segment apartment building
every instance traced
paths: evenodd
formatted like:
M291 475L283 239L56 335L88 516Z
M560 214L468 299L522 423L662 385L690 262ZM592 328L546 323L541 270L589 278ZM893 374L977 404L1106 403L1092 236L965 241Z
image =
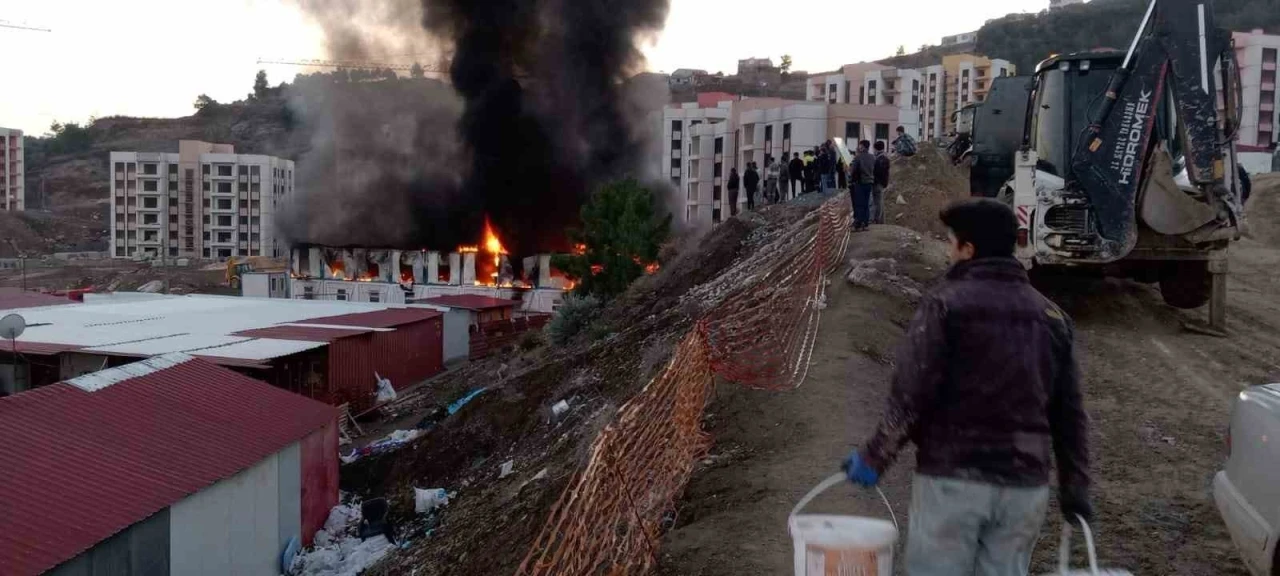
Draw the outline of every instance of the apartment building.
M954 129L954 121L952 117L956 111L970 104L983 102L990 89L992 77L1016 76L1016 68L1010 61L969 54L944 55L942 66L946 73L944 132L949 133Z
M941 46L953 46L961 44L976 43L978 36L978 31L973 31L954 35L946 36L941 39Z
M286 257L289 249L277 235L274 217L294 191L294 165L292 161L269 156L236 154L232 145L182 140L177 153L113 152L109 156L112 169L111 192L111 253L116 258L150 257L181 257L219 259L248 256Z
M891 67L871 62L862 62L843 66L838 70L809 75L806 90L806 100L835 104L839 103L852 104L865 104L865 88L867 74L878 71L891 70Z
M676 196L673 200L677 217L688 225L703 226L718 224L733 215L726 186L731 168L742 174L749 163L754 162L763 169L769 158L787 156L813 149L830 138L880 140L889 141L897 127L903 124L903 113L899 107L783 100L776 97L718 101L714 107L700 107L693 103L669 106L662 115L664 134L662 150L657 156L661 170L669 178ZM738 198L739 211L745 208L746 199L744 190ZM907 120L914 124L916 117L912 114Z
M21 211L25 210L24 185L24 139L22 130L0 128L0 209L7 211Z
M1276 90L1278 54L1280 54L1280 36L1264 34L1260 29L1249 32L1233 32L1237 61L1240 67L1242 97L1241 126L1239 133L1238 145L1270 150L1277 141L1275 127L1280 124L1280 99Z
M864 75L863 100L859 103L870 106L887 106L896 108L900 112L896 123L903 127L907 133L918 139L923 136L921 116L924 106L922 102L923 84L921 71L912 69L891 69L869 71ZM881 140L878 134L874 140Z
M921 80L921 104L918 117L920 126L920 137L924 140L935 140L945 135L947 102L946 97L947 76L945 67L939 64L919 69Z

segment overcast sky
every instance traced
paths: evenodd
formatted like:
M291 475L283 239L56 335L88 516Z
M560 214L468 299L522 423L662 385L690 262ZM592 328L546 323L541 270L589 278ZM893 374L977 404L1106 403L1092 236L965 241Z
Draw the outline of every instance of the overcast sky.
M82 122L92 116L122 115L160 117L189 115L196 96L204 92L219 101L235 101L250 91L255 71L265 68L273 85L306 69L281 65L258 65L259 58L290 59L325 58L322 32L288 0L118 0L110 2L95 0L0 0L0 22L52 29L50 33L0 27L0 46L7 54L0 104L0 125L42 135L53 120ZM875 0L820 2L741 0L673 0L668 23L654 43L644 45L650 70L669 72L677 68L697 68L732 73L739 58L793 56L795 70L816 71L832 69L846 63L884 58L902 44L912 51L923 44L936 44L942 36L975 30L986 20L1015 12L1037 12L1047 7L1048 0L987 0L963 3L953 0Z

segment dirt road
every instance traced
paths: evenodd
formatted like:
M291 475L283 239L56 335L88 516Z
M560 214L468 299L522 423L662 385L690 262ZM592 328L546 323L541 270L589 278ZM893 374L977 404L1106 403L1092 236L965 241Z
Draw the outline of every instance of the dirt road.
M1094 449L1095 500L1100 553L1105 562L1141 574L1246 574L1214 506L1210 489L1212 476L1222 465L1231 401L1245 385L1280 381L1280 249L1271 227L1280 225L1280 177L1259 178L1251 215L1260 239L1241 241L1232 250L1227 339L1189 333L1182 326L1184 320L1202 317L1203 311L1177 311L1163 304L1155 288L1123 280L1059 279L1041 288L1075 319ZM841 276L833 276L809 379L798 390L774 393L746 391L730 383L720 383L707 422L717 444L688 487L676 523L663 542L661 575L789 574L792 558L785 520L793 504L813 485L836 470L842 457L871 433L882 409L894 349L914 308L904 297L851 286ZM933 258L918 255L931 250L927 240L915 246L893 228L854 237L849 257L862 258L897 251L899 259L917 262L910 275L924 281L940 272ZM843 487L815 501L812 508L825 512L885 516L875 494ZM905 528L913 454L907 453L884 481L884 488ZM1056 548L1056 530L1044 530L1031 573L1050 571ZM1056 502L1049 518L1056 523Z

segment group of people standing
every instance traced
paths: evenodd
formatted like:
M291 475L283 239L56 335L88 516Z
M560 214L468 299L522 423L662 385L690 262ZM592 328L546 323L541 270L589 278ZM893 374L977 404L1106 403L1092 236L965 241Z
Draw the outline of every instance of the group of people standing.
M884 224L883 194L889 183L891 164L884 141L876 142L873 147L869 140L857 141L857 151L848 167L832 140L803 153L793 153L791 159L766 156L764 175L764 201L771 203L785 202L806 193L817 192L825 194L850 188L854 212L854 231L864 231L871 224ZM749 162L744 173L740 175L735 167L731 169L727 184L731 215L737 215L739 192L745 186L747 210L754 210L762 178L758 163ZM893 143L894 155L911 157L917 151L915 142L900 125Z

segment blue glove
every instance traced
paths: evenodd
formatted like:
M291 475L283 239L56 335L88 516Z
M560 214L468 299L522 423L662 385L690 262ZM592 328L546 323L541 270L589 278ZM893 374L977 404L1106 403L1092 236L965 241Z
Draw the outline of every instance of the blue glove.
M867 464L861 457L855 449L845 461L842 467L850 481L856 484L866 487L873 487L878 483L879 477L879 473Z

